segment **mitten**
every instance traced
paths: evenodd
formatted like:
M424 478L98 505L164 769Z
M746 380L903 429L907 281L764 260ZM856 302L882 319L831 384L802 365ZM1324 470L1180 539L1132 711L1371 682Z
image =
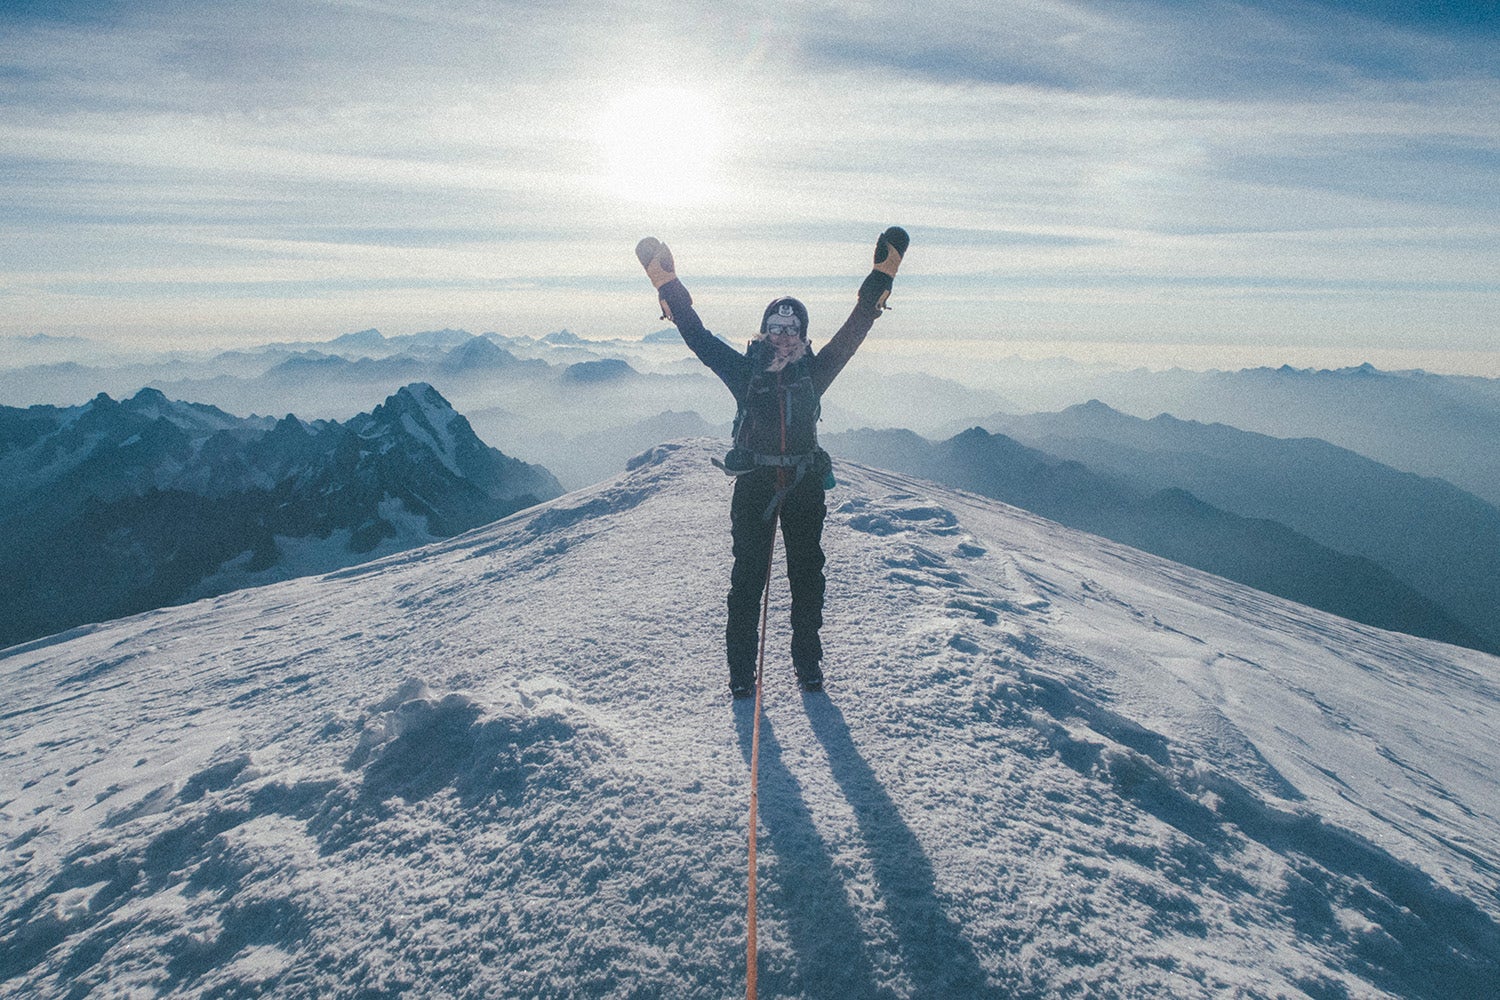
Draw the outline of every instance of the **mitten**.
M691 305L691 297L676 278L673 257L668 247L654 236L641 239L636 248L636 255L659 294L659 302L662 312L662 318L674 322L669 300L675 298L686 304Z
M878 237L874 260L875 269L893 278L909 245L910 239L908 234L902 227L892 226Z
M893 280L910 242L909 236L903 228L892 226L878 237L874 258L874 267L861 286L858 294L859 302L878 311L886 308L886 302L893 285Z
M676 278L672 254L666 245L654 237L646 237L639 242L636 248L636 255L647 273L655 288L659 289L665 284Z

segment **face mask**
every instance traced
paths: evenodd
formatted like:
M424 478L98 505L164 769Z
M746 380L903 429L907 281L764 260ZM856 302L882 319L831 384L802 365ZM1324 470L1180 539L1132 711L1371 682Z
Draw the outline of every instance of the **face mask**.
M771 349L766 366L767 371L778 372L804 356L808 349L808 343L792 329L789 335L777 335L777 328L769 328L766 340Z

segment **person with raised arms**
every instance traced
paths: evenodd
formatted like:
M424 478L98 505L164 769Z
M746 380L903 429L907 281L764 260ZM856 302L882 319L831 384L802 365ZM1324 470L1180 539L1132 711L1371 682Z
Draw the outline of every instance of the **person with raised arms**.
M758 332L743 354L708 332L694 308L692 297L676 273L672 253L663 242L651 236L640 241L635 252L656 289L664 318L674 323L689 348L727 386L738 404L731 451L716 464L735 479L730 511L733 561L727 611L726 644L731 694L737 699L754 695L759 643L760 597L768 582L776 524L780 522L791 594L792 660L800 688L809 692L823 689L821 628L826 584L821 540L826 511L826 490L832 486L832 460L818 445L816 429L822 396L856 351L883 310L910 238L904 229L892 226L877 238L873 268L860 285L854 310L820 351L812 350L807 309L798 299L786 295L773 300L763 311Z

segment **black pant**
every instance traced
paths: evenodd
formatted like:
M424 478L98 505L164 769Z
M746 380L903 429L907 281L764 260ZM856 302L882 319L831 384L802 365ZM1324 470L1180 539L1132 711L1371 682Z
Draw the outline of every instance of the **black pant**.
M760 605L769 567L774 522L765 515L779 487L776 469L766 468L736 478L731 509L734 560L728 602L726 642L731 687L753 686L758 653ZM792 657L799 676L817 676L822 650L820 636L825 589L825 556L820 543L827 508L821 475L811 470L783 496L779 519L786 557L791 596ZM795 470L789 469L784 472L787 483L795 479Z

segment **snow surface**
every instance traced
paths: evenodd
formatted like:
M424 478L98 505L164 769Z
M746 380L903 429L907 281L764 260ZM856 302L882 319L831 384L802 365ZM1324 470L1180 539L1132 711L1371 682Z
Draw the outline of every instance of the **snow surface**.
M403 501L388 496L376 503L375 514L394 529L392 534L380 538L367 554L351 557L354 528L340 528L330 531L327 537L274 535L273 540L279 555L277 562L261 571L248 569L256 554L252 549L226 562L191 588L184 599L195 599L207 594L223 593L247 587L259 586L326 571L331 567L357 559L372 560L439 540L429 529L426 516L410 512Z
M707 462L714 445L659 447L633 472L459 537L362 566L91 626L0 652L0 991L9 996L153 995L722 997L743 994L749 705L727 701L721 634L728 562L727 481ZM1500 976L1500 658L1339 620L984 499L845 463L830 499L827 695L797 694L787 655L785 580L774 588L761 758L760 989L764 997L1495 997Z

